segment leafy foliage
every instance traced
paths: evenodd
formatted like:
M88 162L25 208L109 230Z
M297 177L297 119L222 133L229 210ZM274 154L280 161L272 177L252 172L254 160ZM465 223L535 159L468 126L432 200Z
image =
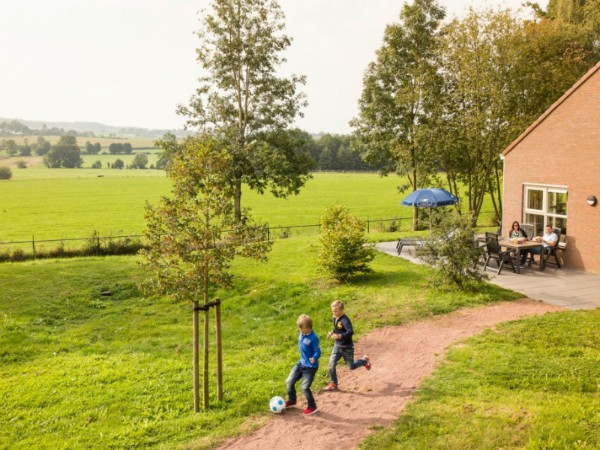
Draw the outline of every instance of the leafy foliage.
M69 135L64 135L59 138L57 143L51 147L49 152L45 155L44 160L46 164L49 168L78 168L82 166L83 160L81 157L81 151L77 143L75 136Z
M264 261L271 244L266 239L266 226L254 226L247 212L239 223L233 216L233 196L232 187L227 177L232 163L231 157L210 136L188 137L181 146L169 168L169 175L173 182L172 197L162 197L159 206L146 205L147 227L145 233L150 248L142 252L144 259L143 265L151 271L153 276L146 286L150 291L168 294L181 301L194 301L207 292L210 282L226 287L231 286L231 275L228 271L232 260L238 255Z
M357 136L363 144L363 158L368 162L381 168L382 174L393 173L408 177L408 184L400 187L401 191L408 189L413 191L424 186L435 169L432 165L432 156L438 149L427 145L427 123L433 106L439 99L437 92L438 77L436 73L435 59L440 24L445 15L444 9L433 0L415 0L412 5L405 4L400 15L401 22L388 25L385 30L382 47L377 51L377 60L368 66L363 82L363 90L359 103L359 115L352 123ZM418 215L414 209L413 230L418 229Z
M446 210L442 208L432 210L436 224L432 229L428 238L418 252L419 257L432 266L437 267L436 276L438 283L450 287L457 287L462 290L474 288L478 282L485 278L485 274L478 269L477 263L482 253L475 240L475 233L471 226L471 218L467 215L460 216L455 210Z
M241 202L242 182L260 193L270 190L274 195L281 197L296 193L309 177L308 171L314 165L299 133L289 132L288 127L305 104L304 94L295 92L297 85L305 82L304 77L281 78L276 76L277 68L286 60L279 55L289 47L291 40L284 32L283 13L277 2L272 0L212 0L211 11L202 12L202 29L198 33L202 44L197 50L197 58L206 75L199 79L200 84L188 107L180 106L177 112L188 117L187 125L218 136L232 160L228 176L234 189L235 215L238 221L242 216Z
M11 167L4 166L0 166L0 179L8 180L12 178L12 170L9 168Z
M332 278L344 282L359 273L372 273L369 263L374 259L375 251L369 244L365 233L365 224L350 213L348 209L340 204L334 204L328 208L321 221L320 243L322 247L318 262Z

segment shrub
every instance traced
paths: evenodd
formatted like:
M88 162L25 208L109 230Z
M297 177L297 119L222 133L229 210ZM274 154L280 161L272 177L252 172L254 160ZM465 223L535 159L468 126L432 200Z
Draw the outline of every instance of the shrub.
M26 161L22 160L20 160L15 164L17 164L17 168L23 169L28 167Z
M95 169L99 169L102 168L102 162L99 160L98 160L93 163L92 162L91 168Z
M12 178L12 172L10 168L5 166L0 166L0 179L7 179L7 180Z
M318 263L332 278L343 282L359 273L369 273L373 271L368 264L374 259L375 251L373 247L368 244L365 232L365 224L349 212L349 210L340 204L336 204L329 207L321 220L320 243L322 247L319 257Z
M457 286L462 290L474 288L477 283L487 276L477 268L477 263L481 255L481 251L475 240L475 230L471 227L472 219L470 215L460 215L454 210L449 211L439 208L432 211L434 225L430 232L430 235L418 251L418 256L427 263L437 268L436 274L437 282L448 287Z

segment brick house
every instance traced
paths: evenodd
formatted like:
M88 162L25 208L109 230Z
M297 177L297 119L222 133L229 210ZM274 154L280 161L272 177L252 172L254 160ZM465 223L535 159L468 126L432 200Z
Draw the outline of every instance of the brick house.
M509 230L513 220L535 225L536 234L542 234L544 226L548 223L562 230L561 242L567 247L562 253L562 260L568 268L600 273L600 62L591 69L506 149L501 156L504 161L504 179L503 230Z

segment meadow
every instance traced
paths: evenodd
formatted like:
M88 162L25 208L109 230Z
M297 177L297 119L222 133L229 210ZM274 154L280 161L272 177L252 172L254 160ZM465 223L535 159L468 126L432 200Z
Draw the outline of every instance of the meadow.
M210 361L211 409L194 415L191 382L191 306L144 294L138 285L147 277L135 256L76 258L0 264L0 448L22 449L91 448L119 448L204 449L261 425L269 417L268 398L283 394L286 375L297 356L295 319L301 311L312 316L319 334L329 328L329 305L333 299L342 299L355 314L357 339L374 329L449 313L460 308L520 298L519 294L483 283L474 293L436 288L432 282L432 269L379 253L371 265L375 272L342 285L326 280L316 264L319 248L317 235L292 233L285 239L276 240L267 263L259 264L241 259L233 263L234 288L213 292L223 300L224 369L224 401L215 401L214 353ZM370 449L409 448L445 449L452 448L600 448L600 354L600 311L557 313L508 323L454 346L441 366L418 390L415 400L391 429L376 431L361 446ZM169 182L162 172L125 170L99 177L90 169L64 170L36 168L16 170L14 179L0 183L1 232L19 239L37 232L46 237L86 236L93 230L140 232L143 227L143 203L169 193ZM293 225L317 223L327 204L340 200L361 218L410 217L410 209L399 207L398 179L370 174L338 174L318 173L299 196L284 200L244 192L244 201L251 205L255 216L272 224ZM392 240L398 233L372 229L371 240ZM315 390L326 384L325 369L315 379ZM329 341L322 340L323 353L330 353Z
M374 274L359 277L351 283L339 285L324 279L316 264L318 249L316 236L297 236L276 241L267 264L239 260L233 265L234 289L214 292L223 300L224 372L224 401L216 401L214 346L210 358L210 410L194 415L191 382L191 341L192 329L190 305L142 294L137 285L147 276L137 264L138 257L79 258L0 264L0 292L0 448L22 449L91 448L116 448L207 449L231 436L251 431L269 418L268 398L284 394L286 373L297 358L297 330L294 323L299 311L311 315L321 336L329 327L329 305L333 299L342 299L353 313L358 338L378 327L403 323L450 312L460 308L519 298L518 294L485 284L471 293L436 289L431 284L432 269L379 253L372 264ZM361 448L379 449L400 448L454 449L475 448L596 448L600 445L598 382L600 378L600 311L556 313L506 324L453 347L445 364L417 392L416 400L393 428L373 433ZM326 370L320 370L313 386L316 390L326 384ZM330 342L322 339L323 354L331 352Z
M152 170L76 169L49 169L37 166L25 169L13 169L14 174L12 180L0 182L0 242L30 240L34 235L36 240L53 239L84 238L96 231L101 235L141 234L144 229L144 202L155 203L170 192L170 181L163 171ZM412 214L411 208L400 206L400 201L405 195L398 193L397 187L401 181L397 176L381 177L374 173L315 173L300 194L283 199L278 199L269 194L259 195L247 188L243 193L242 201L244 206L251 208L252 214L257 221L268 222L271 227L282 227L316 225L327 206L336 202L342 203L363 220L405 218L398 226L409 230Z

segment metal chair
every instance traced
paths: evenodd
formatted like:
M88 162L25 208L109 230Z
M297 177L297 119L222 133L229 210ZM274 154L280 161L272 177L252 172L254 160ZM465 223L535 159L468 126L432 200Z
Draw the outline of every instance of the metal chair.
M539 254L540 256L540 263L542 263L541 258L544 258L543 263L544 266L548 264L548 263L557 265L557 268L562 268L558 254L558 251L563 249L563 246L560 245L561 232L561 228L554 228L553 232L557 237L557 241L555 246L551 247L543 247ZM533 262L535 262L533 258L534 252L530 252L530 256L529 265ZM549 261L550 256L554 256L554 262Z
M517 271L510 251L502 251L499 243L498 234L494 233L487 232L485 233L486 237L486 260L484 266L484 270L486 269L490 260L495 259L498 265L498 269L497 274L499 275L501 272L505 262L509 262L514 272L517 273Z
M520 227L523 231L525 234L527 239L532 239L530 238L534 237L534 230L535 228L533 224L521 224Z
M560 260L558 255L558 251L562 249L559 245L560 243L561 233L561 229L559 228L555 228L554 227L553 232L557 237L557 241L555 246L551 247L549 247L549 251L546 256L545 264L549 263L554 264L549 261L550 256L554 256L555 263L559 269L561 266Z

